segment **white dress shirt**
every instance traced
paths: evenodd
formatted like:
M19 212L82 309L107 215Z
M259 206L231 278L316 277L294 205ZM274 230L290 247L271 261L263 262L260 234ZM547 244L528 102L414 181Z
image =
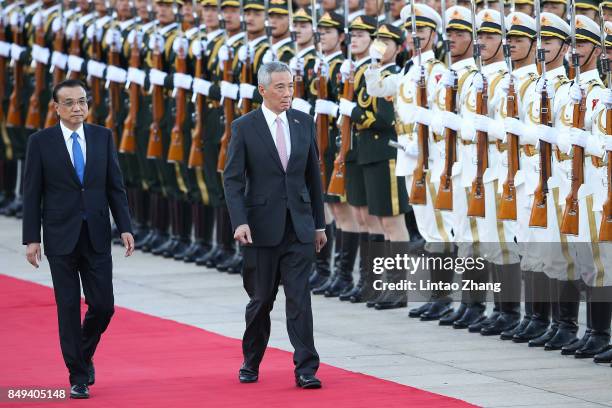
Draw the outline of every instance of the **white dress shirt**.
M274 142L276 146L276 140L277 126L276 122L277 118L281 119L284 132L285 140L285 144L287 152L287 159L291 158L290 157L291 151L291 145L290 132L286 112L283 112L279 115L277 115L265 106L265 101L261 106L266 122L268 126ZM277 148L278 151L278 145Z
M78 141L80 145L83 154L84 164L86 163L86 142L84 134L84 129L82 124L76 131L69 130L60 120L60 126L71 161L74 167L73 149L72 151L73 143L72 134L75 132L78 134Z

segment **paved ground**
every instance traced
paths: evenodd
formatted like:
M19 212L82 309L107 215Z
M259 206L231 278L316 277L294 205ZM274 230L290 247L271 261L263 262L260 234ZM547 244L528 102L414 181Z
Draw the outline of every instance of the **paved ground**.
M567 407L578 408L612 406L612 368L542 350L452 329L439 327L436 322L421 322L407 318L407 310L379 311L316 296L313 300L316 345L323 362L344 368L461 399L486 407ZM139 253L126 260L122 255L121 248L114 248L114 267L115 296L117 305L188 324L228 336L240 338L244 327L244 308L247 299L242 286L240 277ZM35 270L26 263L21 243L21 225L18 221L0 216L0 273L51 286L48 263L44 262L40 270ZM281 290L273 314L271 345L286 350L292 350L284 326L284 297Z

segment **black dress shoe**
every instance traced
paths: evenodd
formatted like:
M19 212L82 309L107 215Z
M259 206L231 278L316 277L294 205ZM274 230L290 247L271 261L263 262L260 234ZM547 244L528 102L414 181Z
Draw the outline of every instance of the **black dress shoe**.
M318 270L315 269L312 273L309 278L309 284L310 290L312 290L319 287L327 281L329 277L329 275L325 275L321 274Z
M482 327L480 334L485 336L500 335L502 332L514 329L519 325L520 321L519 316L514 315L510 314L501 314L496 321L490 325Z
M485 306L480 304L476 304L468 307L467 309L461 318L453 322L453 329L465 329L476 323L480 322L485 320L484 309L485 311Z
M95 384L95 368L93 362L91 362L88 366L88 381L87 385L90 386Z
M258 371L247 367L243 365L240 369L238 375L239 381L242 383L253 383L258 381Z
M226 273L231 274L238 274L242 272L243 264L243 254L239 253L234 257L232 262L227 266Z
M543 335L547 330L550 322L537 319L533 318L524 330L516 332L512 339L513 342L518 343L524 343L534 339L538 338Z
M592 333L587 341L584 346L576 350L574 357L579 359L588 358L592 358L596 355L608 351L610 348L610 335L599 332L597 333Z
M331 286L334 281L335 281L335 277L331 276L330 276L319 286L313 289L312 292L313 295L321 295L325 293Z
M454 322L458 320L463 316L466 311L468 307L466 303L462 302L459 307L451 313L443 317L439 320L439 325L444 326L449 326L453 325Z
M377 310L387 310L407 307L407 299L404 295L404 297L398 296L397 299L385 300L386 301L377 302L374 307Z
M206 261L205 266L209 268L217 268L217 266L225 262L233 257L235 252L234 249L226 249L219 246L219 250L214 256L210 258Z
M597 363L612 363L612 348L600 353L595 355L594 358L594 362Z
M339 300L342 301L350 301L351 297L355 296L356 294L362 290L362 286L360 286L356 285L342 292L339 296Z
M515 335L516 334L525 330L529 324L531 320L530 316L529 318L525 317L520 322L517 326L511 327L507 329L502 331L500 335L500 339L503 340L512 340Z
M528 346L531 347L544 347L556 334L558 330L558 325L553 325L555 326L550 326L546 332L539 337L531 340L528 342Z
M428 310L432 306L433 302L428 302L418 307L410 309L408 315L411 318L418 318L422 315L421 314Z
M309 374L303 374L296 377L296 386L297 386L303 389L316 389L321 388L322 384L320 380L313 375Z
M479 322L477 322L468 326L468 331L472 333L480 333L483 327L485 327L489 326L494 323L499 317L501 312L493 310L490 315L483 320Z
M186 253L182 259L186 263L194 263L198 259L199 259L206 254L211 251L211 246L207 244L196 243L191 252Z
M427 311L423 312L420 316L420 321L433 321L438 320L444 316L452 312L452 308L450 300L438 300L433 302L431 306Z
M562 325L560 325L553 337L543 346L546 351L551 351L562 350L563 347L568 346L578 341L577 334L577 327L569 327Z
M338 297L340 294L348 289L349 290L353 288L353 284L352 280L347 280L342 277L338 277L328 288L324 293L324 297Z
M562 347L561 350L561 354L564 355L574 355L576 351L584 346L587 342L591 334L591 330L587 329L584 334L579 340L575 341L572 342L567 345Z
M88 386L85 384L75 384L71 386L70 394L70 398L75 399L88 399L89 397L89 393Z

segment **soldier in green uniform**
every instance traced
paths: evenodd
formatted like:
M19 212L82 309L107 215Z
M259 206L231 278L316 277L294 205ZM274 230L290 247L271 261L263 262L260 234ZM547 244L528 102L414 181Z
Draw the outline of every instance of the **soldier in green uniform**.
M316 93L312 93L311 84L316 77L314 68L317 58L317 51L314 45L314 35L312 21L312 15L309 8L300 8L294 13L293 18L294 28L296 35L296 45L297 52L295 56L290 60L289 64L293 71L295 76L300 77L303 85L303 93L299 95L300 90L294 88L294 96L292 108L297 109L309 114L313 114L313 110L316 97Z
M271 31L271 39L274 58L283 62L288 63L295 54L294 43L293 45L289 29L289 20L287 0L270 0L270 7L268 11Z
M542 3L542 12L549 12L556 15L561 18L565 19L567 12L567 4L568 4L567 0L543 0Z

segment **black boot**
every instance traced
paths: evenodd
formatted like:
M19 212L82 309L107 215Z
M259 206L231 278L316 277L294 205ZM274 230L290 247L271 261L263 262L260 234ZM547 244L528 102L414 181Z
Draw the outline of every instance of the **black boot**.
M525 313L519 325L511 329L503 331L499 337L503 340L512 340L516 334L525 330L531 321L533 310L533 303L532 299L533 289L533 272L531 271L522 270L521 274L524 284L524 306ZM519 307L520 309L520 302Z
M379 295L373 287L376 276L373 271L372 257L373 251L377 249L376 246L384 246L385 239L383 234L369 234L367 242L359 243L364 245L360 249L360 253L363 253L364 280L359 290L352 294L350 298L351 303L358 303L370 301Z
M612 315L612 286L607 287L595 287L591 288L591 319L592 329L591 334L584 346L576 350L574 358L592 358L596 355L607 351L610 347L610 330Z
M168 242L170 238L168 233L169 223L169 206L168 199L159 194L157 195L156 218L155 222L156 228L155 234L142 248L143 252L150 252L154 249Z
M212 233L214 226L214 209L209 206L205 206L200 202L195 204L195 208L192 214L194 218L194 233L195 239L190 251L186 252L182 259L185 263L193 263L212 250Z
M454 309L451 313L441 318L438 322L440 326L451 326L463 316L468 308L468 303L462 300L458 308Z
M17 178L17 160L5 160L3 168L4 170L2 177L3 177L3 190L4 194L2 199L0 202L0 214L4 214L4 210L8 207L13 200L15 196L15 190Z
M547 330L550 324L550 320L551 304L549 300L550 296L550 286L549 279L544 272L532 272L532 285L530 297L531 297L532 309L531 319L525 329L519 331L513 336L512 341L518 343L524 343L542 336Z
M158 234L157 229L158 203L158 195L155 193L150 193L148 207L149 205L148 218L148 223L150 226L148 234L140 239L135 241L135 249L140 250L145 250L142 248L149 247L148 243Z
M164 252L164 257L171 258L182 261L188 251L192 250L192 242L191 238L192 234L192 230L196 222L193 218L193 206L188 200L180 200L179 202L177 215L179 219L178 223L179 229L179 239L177 245L173 248L165 253Z
M558 330L550 340L544 346L545 350L560 350L564 347L570 346L573 343L578 342L577 335L578 329L578 325L577 321L580 303L580 291L578 281L564 281L558 280L558 305L559 309Z
M406 269L400 268L386 271L387 277L387 281L395 285L396 289L384 291L383 297L378 300L374 306L376 310L386 310L407 307L407 291L397 288L406 278ZM395 256L395 254L401 253L401 249L406 246L406 243L400 242L388 242L387 245L386 258L391 258Z
M235 242L233 238L233 233L229 217L229 213L226 206L222 206L218 210L219 221L217 226L220 242L219 250L215 256L208 259L204 265L210 268L218 268L219 265L224 264L230 259L234 257L236 250Z
M309 287L311 290L318 287L326 281L331 276L332 262L332 256L334 244L333 236L334 238L334 223L326 224L325 231L326 237L328 237L328 242L316 255L313 270L309 278ZM339 239L335 237L336 245Z
M549 294L549 302L552 319L549 328L540 336L528 342L529 347L544 347L546 343L550 341L557 333L559 326L560 313L559 308L559 301L558 303L559 296L558 292L559 286L559 280L548 278L549 286L548 290Z
M152 249L151 252L154 255L160 256L164 254L168 249L175 246L179 239L179 228L178 223L179 221L177 213L178 200L174 198L168 199L168 212L169 220L170 224L171 234L169 239L163 243Z
M197 266L206 266L207 262L211 259L215 258L221 251L223 247L222 232L222 222L223 224L221 207L216 207L218 208L210 209L213 213L208 215L214 219L213 223L216 227L215 246L212 245L212 232L213 226L210 227L210 233L211 249L207 252L196 259L195 262ZM207 228L207 234L208 232L208 226Z
M148 219L147 212L148 205L147 202L149 196L147 192L139 188L136 188L134 194L134 217L139 227L138 232L134 234L134 238L135 242L141 240L149 234L151 229Z
M486 309L486 291L480 290L471 290L462 292L462 297L467 306L466 309L460 318L454 321L452 325L454 329L466 329L472 325L482 322L486 317L484 313ZM488 280L488 269L491 268L490 263L486 262L483 271L475 270L464 272L465 278L469 279L478 284L485 284Z
M368 308L373 308L378 303L384 299L387 291L381 290L375 290L373 295L370 300L365 303ZM385 257L388 252L389 246L389 240L384 240L381 244L380 250ZM378 279L384 283L388 281L388 276L387 271L383 271L382 273L378 275ZM374 256L373 251L370 256ZM377 279L375 276L374 279Z
M452 300L450 297L450 292L443 290L435 290L432 294L432 304L427 311L423 312L420 316L420 321L432 321L437 320L453 312L452 304ZM442 267L438 269L438 262L435 262L431 270L431 281L436 282L453 283L454 271L444 269L442 260ZM431 254L430 257L446 258L453 255L450 253L445 253L441 254Z
M500 298L500 293L493 291L493 308L490 313L486 318L479 322L474 323L468 326L468 331L471 333L480 333L483 327L489 326L495 322L499 317L501 313ZM496 283L500 282L499 273L498 267L492 263L486 263L486 268L488 277L491 282Z
M521 278L520 265L518 264L500 265L494 265L500 279L502 291L500 293L500 315L494 322L487 326L483 326L480 333L485 336L500 335L504 332L508 333L515 329L520 324L520 308Z
M591 297L591 288L587 287L585 288L586 294L586 307L587 327L582 337L577 341L575 341L561 348L561 355L574 355L577 350L582 348L588 341L591 335L592 329L592 313L591 304L592 306Z
M23 205L23 198L22 200L23 189L24 160L16 160L16 171L15 176L16 184L15 189L16 193L14 196L13 200L9 202L6 206L0 209L0 214L8 216L16 216L22 211Z
M359 262L358 266L359 272L359 278L357 283L350 289L345 290L344 292L339 295L339 301L350 301L352 297L361 292L366 281L367 274L366 267L369 264L368 259L368 253L369 233L365 232L359 233Z
M337 297L346 290L353 287L353 271L357 253L359 246L359 242L360 234L356 232L343 232L342 241L342 255L340 263L340 268L336 275L335 279L324 293L324 297Z

